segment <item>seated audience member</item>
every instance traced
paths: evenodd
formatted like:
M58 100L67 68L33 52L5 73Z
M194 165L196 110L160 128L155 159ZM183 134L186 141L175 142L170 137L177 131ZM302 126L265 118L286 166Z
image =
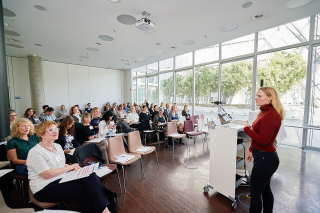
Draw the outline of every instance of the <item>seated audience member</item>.
M170 112L170 104L168 103L166 103L166 108L164 110L163 114L165 117L167 121L168 117L168 116Z
M181 115L181 111L178 107L176 103L174 103L174 106L177 108L175 108L179 115Z
M152 125L153 129L160 131L159 130L164 132L165 142L166 142L165 147L167 148L169 147L167 139L166 130L166 125L160 125L163 124L167 123L165 118L163 114L163 110L161 107L159 110L159 114L154 115L154 116Z
M159 110L157 105L155 105L154 108L154 112L152 114L152 119L156 116L154 115L158 115ZM163 111L163 110L162 109L162 111Z
M138 121L139 123L139 117L135 110L135 108L136 107L132 106L131 105L130 112L127 116L127 117L126 121L130 127L134 128L138 128L138 129L140 128L140 124L137 124Z
M9 110L9 114L10 124L10 130L12 127L12 125L14 122L15 121L18 119L17 113L13 110Z
M85 108L85 112L86 112L90 114L92 110L91 105L91 103L88 103L87 106L87 108Z
M128 115L129 109L130 108L128 108L126 103L124 103L123 106L123 110L125 110Z
M147 107L148 110L149 108L149 104L147 99L145 99L145 102L144 102Z
M94 128L95 135L96 134L98 134L98 125L101 118L101 113L99 108L98 107L94 107L91 112L90 114L91 118L91 124Z
M172 104L171 111L169 113L168 118L168 122L176 121L179 122L178 117L178 112L176 111L177 107L176 107L173 105ZM179 131L179 134L183 134L183 127L184 127L182 123L178 123L180 124L177 124L177 127ZM180 139L180 142L183 143L182 139Z
M59 120L63 119L67 116L69 116L69 112L68 111L64 105L62 105L61 104L60 109L58 113L58 118Z
M108 135L106 134L115 134L116 132L116 125L114 121L113 120L113 115L111 111L107 111L101 119L99 123L99 130L98 137L100 138L104 138Z
M129 101L127 104L128 112L130 112L130 109L131 105Z
M24 118L25 118L29 119L32 123L33 124L37 124L41 123L38 117L35 115L36 111L32 108L28 108L28 110L27 108L24 114Z
M161 102L160 107L160 108L164 109L164 102Z
M60 129L58 139L54 142L60 144L65 154L65 159L66 157L67 162L70 162L71 155L67 153L71 153L71 149L79 147L79 145L75 136L75 130L74 119L70 116L66 116L62 121L59 127Z
M140 112L139 107L138 105L135 105L135 110L138 116L139 116Z
M81 116L83 114L81 109L80 109L79 105L74 105L77 106L80 114Z
M34 127L30 120L26 118L22 118L17 120L13 123L11 130L11 135L12 139L10 139L7 143L7 152L13 164L17 165L16 168L17 173L23 175L28 175L28 171L26 165L26 161L29 150L33 147L39 142L39 138L38 137L34 132Z
M72 107L71 108L69 114L72 116L75 122L75 128L76 130L79 125L80 127L81 122L81 116L79 110L79 109L76 105Z
M40 118L42 114L45 114L46 110L49 106L50 105L43 105L42 107L43 111L39 116Z
M138 115L141 115L139 114L143 111L143 107L146 106L145 103L142 103L141 107L140 107Z
M154 103L151 103L149 110L150 114L151 119L152 118L154 111Z
M41 202L48 202L52 203L61 202L69 202L75 199L83 197L84 211L92 213L109 213L107 206L110 204L101 185L101 182L94 172L87 177L63 183L58 182L65 176L67 172L80 169L79 164L73 164L71 165L65 164L65 158L63 149L57 144L53 142L58 139L58 129L56 123L52 121L47 121L40 124L37 129L37 133L41 139L41 142L31 149L27 159L27 164L29 171L30 188L36 199Z
M117 115L116 117L113 113L113 110L112 112L109 106L106 107L107 111L105 112L111 112L111 113L113 116L113 120L116 124L117 120Z
M105 108L108 106L110 110L110 104L111 103L107 102L105 107L104 108L105 113L107 111L109 111Z
M184 105L184 109L182 111L182 116L185 116L187 121L188 120L190 119L189 109L188 111L188 106L186 105Z
M117 115L118 123L124 127L126 131L126 132L130 132L130 131L127 126L127 124L123 121L125 120L127 116L127 113L124 109L123 111L123 107L120 103L119 110L117 111Z
M115 116L117 110L119 109L117 104L116 101L113 105L113 108L112 106L111 110Z
M40 121L42 122L47 121L55 121L54 116L53 118L54 109L52 107L48 107L46 110L45 114L40 117Z
M147 111L147 106L145 105L142 106L142 111L139 116L139 122L141 122L145 120L147 120L151 121L151 119L149 113Z
M98 137L98 136L99 135L95 134L95 130L93 126L89 123L91 123L91 119L90 114L86 113L84 113L82 117L81 124L77 129L76 132L76 136L77 140L82 146L87 144L87 141L91 140ZM102 151L103 157L103 159L107 160L108 159L107 150L107 141L103 139L98 143L97 144Z

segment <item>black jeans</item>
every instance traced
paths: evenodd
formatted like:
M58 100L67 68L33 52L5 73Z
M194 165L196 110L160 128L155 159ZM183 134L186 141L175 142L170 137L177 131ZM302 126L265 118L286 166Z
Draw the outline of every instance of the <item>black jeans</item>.
M75 180L68 182L63 183L59 184L60 179L52 182L46 186L41 190L35 193L34 196L38 201L43 202L68 202L78 198L83 197L84 212L89 213L100 213L110 204L104 191L100 181L94 172L88 177Z
M254 165L252 169L250 188L251 199L250 206L250 213L261 213L263 205L263 213L272 213L273 209L274 199L271 189L270 184L271 178L274 173L277 169L279 165L279 158L276 152L264 152L256 149L252 149L253 156L254 160Z

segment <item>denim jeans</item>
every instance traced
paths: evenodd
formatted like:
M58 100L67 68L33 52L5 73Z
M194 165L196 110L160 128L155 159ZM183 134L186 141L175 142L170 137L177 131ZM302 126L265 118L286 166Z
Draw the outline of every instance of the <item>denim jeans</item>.
M128 134L131 130L128 129L127 124L126 124L122 121L117 122L120 124L126 129L126 130Z
M28 173L27 166L25 165L17 165L16 168L17 173L21 175L28 175Z
M274 173L277 169L279 165L279 158L276 152L263 152L259 150L253 149L252 150L254 160L254 164L252 170L250 186L251 201L250 204L250 213L261 213L263 206L263 213L271 213L273 210L274 199L273 194L271 190L270 184L271 178Z

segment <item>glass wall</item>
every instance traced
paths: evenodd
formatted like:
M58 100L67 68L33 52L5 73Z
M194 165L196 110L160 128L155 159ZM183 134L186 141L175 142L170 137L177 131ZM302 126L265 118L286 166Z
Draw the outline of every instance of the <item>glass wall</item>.
M253 59L249 59L247 60L237 61L229 63L222 64L222 72L221 77L222 81L221 90L221 101L226 103L225 109L230 115L238 115L237 118L233 116L233 119L247 120L250 110L251 112L252 96L252 90L253 68Z
M212 104L211 102L218 101L219 99L219 92L218 94L219 86L219 64L213 64L211 65L203 66L195 68L195 84L196 82L195 89L195 114L202 114L206 116L206 117L218 112L218 110L217 105Z
M192 70L188 70L186 71L176 72L176 82L175 80L176 86L176 102L179 108L182 110L184 105L188 105L188 109L192 112L192 107L193 101L192 103L193 91L193 72Z
M293 22L264 31L260 31L258 37L259 37L258 44L258 51L266 50L281 47L299 43L305 42L309 40L310 22L310 18L306 18Z
M163 102L166 103L173 103L174 101L174 81L173 72L171 72L167 73L159 74L160 82L160 91L159 89L160 94L159 99L159 103Z
M320 148L320 121L320 96L319 47L320 31L320 14L279 26L219 44L214 44L208 47L144 66L133 70L136 74L134 74L133 93L135 99L140 103L148 96L149 102L159 103L163 102L178 103L180 110L187 103L191 114L203 114L208 117L216 118L216 113L220 110L210 102L217 101L227 102L222 107L236 120L248 120L249 111L256 110L255 102L252 96L260 86L260 80L264 80L264 86L274 87L278 92L286 113L283 123L288 137L280 143L304 147L308 145ZM310 125L318 126L313 130L303 130L304 126ZM314 31L314 40L309 41L309 34ZM311 106L307 109L305 103L310 99ZM313 60L307 60L313 54ZM308 67L312 69L308 75ZM309 26L316 26L312 30ZM254 52L255 47L258 51ZM146 88L146 79L148 84Z
M153 77L148 77L148 101L149 103L153 103L157 104L158 102L158 76L151 76Z

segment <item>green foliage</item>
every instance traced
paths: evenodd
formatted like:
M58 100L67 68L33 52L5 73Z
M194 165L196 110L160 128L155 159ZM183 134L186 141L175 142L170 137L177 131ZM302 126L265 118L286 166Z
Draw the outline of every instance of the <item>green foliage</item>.
M264 78L264 85L274 87L281 96L297 85L302 83L301 81L305 78L307 67L302 55L297 50L292 52L284 51L274 53L271 58L259 62L258 81ZM222 76L222 95L221 100L230 104L234 95L243 90L247 96L246 103L250 103L252 95L253 65L251 61L241 61L223 65ZM218 67L208 66L204 66L196 68L196 103L210 103L211 99L211 93L218 93L219 71ZM188 97L192 97L192 90L193 76L191 71L187 71L182 74L176 72L176 97L180 97L183 103L187 103ZM165 96L168 97L173 97L173 75L169 78L161 81L161 87Z

